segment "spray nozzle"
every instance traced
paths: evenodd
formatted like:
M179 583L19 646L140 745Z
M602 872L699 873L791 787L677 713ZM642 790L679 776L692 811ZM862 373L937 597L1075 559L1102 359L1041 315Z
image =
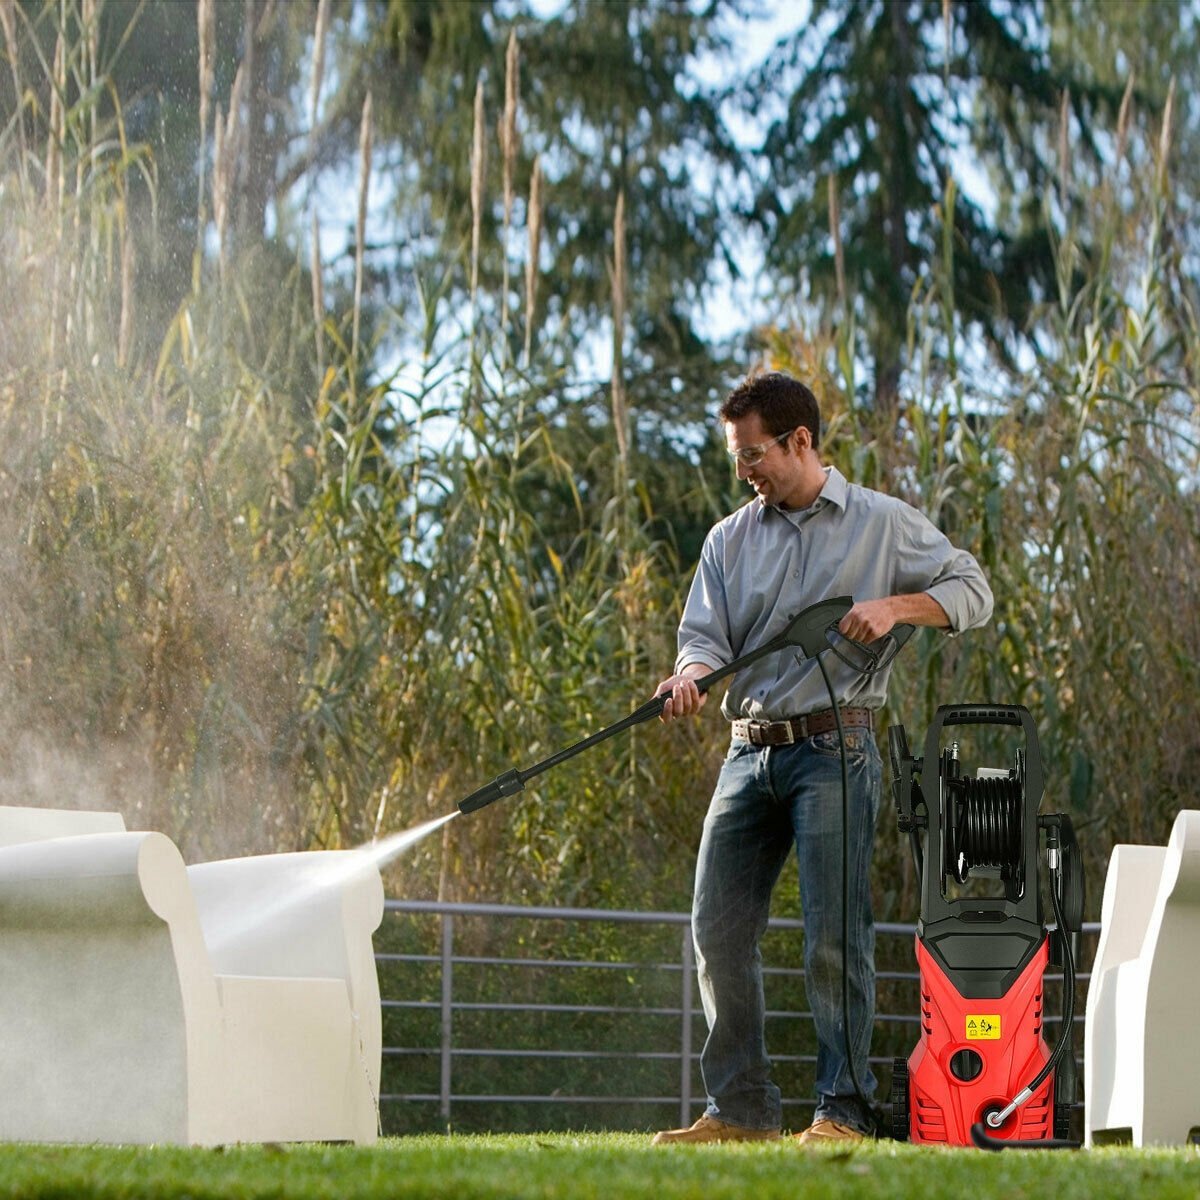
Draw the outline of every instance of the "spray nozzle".
M476 811L502 798L524 790L524 781L520 771L512 769L499 776L458 803L459 811L464 813Z

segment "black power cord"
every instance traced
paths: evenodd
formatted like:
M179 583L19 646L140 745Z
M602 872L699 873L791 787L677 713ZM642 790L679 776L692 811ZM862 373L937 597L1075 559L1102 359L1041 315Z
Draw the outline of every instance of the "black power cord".
M855 1065L849 1021L850 1011L850 988L848 968L849 918L849 805L848 760L840 711L822 656L818 656L818 662L830 696L838 734L842 781L842 912L841 916L842 952L842 1019L844 1044L848 1067L857 1100L864 1115L872 1124L874 1137L878 1138L884 1127L882 1109L865 1096Z

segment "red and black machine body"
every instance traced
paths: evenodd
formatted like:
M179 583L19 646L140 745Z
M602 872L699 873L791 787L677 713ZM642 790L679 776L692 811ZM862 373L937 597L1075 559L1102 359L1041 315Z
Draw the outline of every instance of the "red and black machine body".
M909 835L921 885L921 908L915 947L920 979L920 1038L910 1057L895 1059L892 1090L892 1133L898 1140L970 1146L973 1127L994 1141L1038 1143L1066 1138L1076 1088L1073 1055L1058 1053L1055 1069L1044 1033L1044 977L1048 963L1067 961L1063 1033L1069 1048L1074 982L1071 934L1082 926L1082 880L1070 819L1061 814L1038 816L1045 785L1037 733L1031 714L1022 706L962 705L940 707L927 733L924 759L911 758L903 727L892 727L890 744L899 827ZM957 739L943 747L944 735L966 737L965 726L1007 726L1025 735L1012 767L965 772ZM1053 908L1060 920L1046 927L1037 872L1041 833L1047 833ZM938 772L927 799L921 778L934 763Z

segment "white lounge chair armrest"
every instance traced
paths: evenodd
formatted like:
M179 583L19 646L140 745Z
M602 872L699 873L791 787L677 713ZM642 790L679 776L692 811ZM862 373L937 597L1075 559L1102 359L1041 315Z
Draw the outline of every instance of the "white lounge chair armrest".
M97 833L124 832L125 826L121 813L89 810L55 809L2 805L0 809L0 847L48 839Z
M346 977L352 958L371 953L370 935L383 919L384 897L380 872L368 856L350 851L297 853L226 860L189 866L188 875L206 942L216 973L294 977Z
M150 832L112 832L63 837L0 847L0 925L15 928L62 923L108 927L115 924L176 920L190 906L184 865L174 844L162 834Z
M1119 844L1113 848L1104 889L1101 918L1102 932L1093 969L1093 977L1122 962L1137 958L1142 949L1155 902L1166 853L1166 847Z

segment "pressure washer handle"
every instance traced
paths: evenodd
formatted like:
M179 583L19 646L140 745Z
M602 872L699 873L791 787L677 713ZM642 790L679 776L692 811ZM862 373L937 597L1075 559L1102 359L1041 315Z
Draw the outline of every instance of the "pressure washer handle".
M941 713L943 725L960 724L996 724L1022 726L1022 709L1018 706L974 704L948 706Z

